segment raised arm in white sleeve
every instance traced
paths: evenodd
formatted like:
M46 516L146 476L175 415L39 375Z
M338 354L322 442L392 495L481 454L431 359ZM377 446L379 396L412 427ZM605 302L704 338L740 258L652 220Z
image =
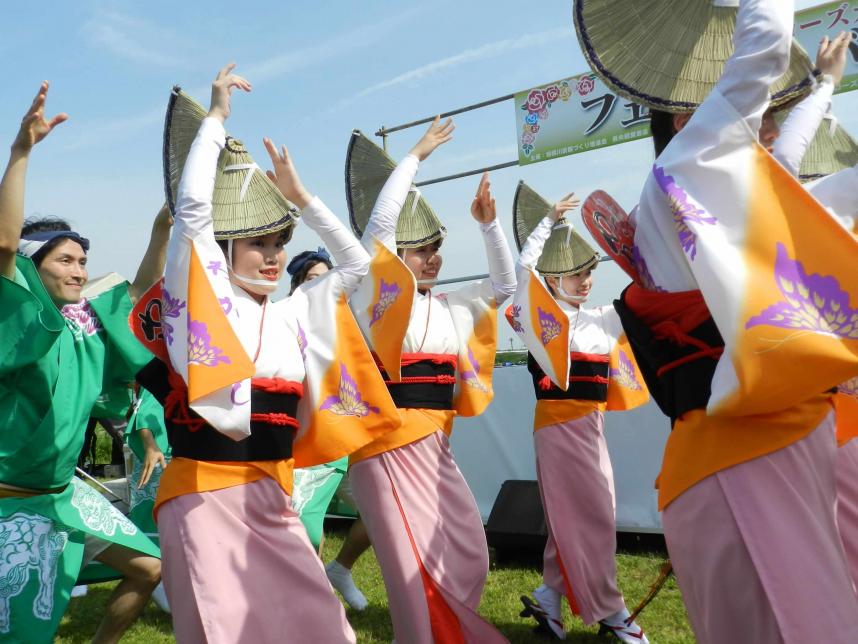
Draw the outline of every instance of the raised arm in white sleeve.
M773 156L794 176L798 176L802 160L819 127L830 108L834 87L833 79L829 76L824 76L822 81L816 87L812 93L792 109L782 125L780 133L773 146Z
M794 0L741 0L734 35L734 52L725 65L723 74L714 88L740 113L754 133L759 131L763 115L769 104L770 86L787 71L793 24Z
M347 295L351 294L368 271L370 260L370 256L350 231L346 227L316 195L302 211L302 219L312 230L318 234L334 259Z
M362 238L363 245L371 247L370 241L374 237L382 243L392 252L396 253L396 230L399 216L407 198L419 166L419 162L416 156L409 154L399 163L385 183L377 199Z
M550 216L545 216L531 233L522 248L517 263L517 270L525 269L529 270L535 268L547 240L555 223Z
M188 154L178 188L178 193L175 206L175 217L172 240L178 242L183 238L193 240L205 234L213 236L212 209L212 198L216 175L218 157L225 144L225 132L223 124L215 118L207 117L202 122Z
M501 225L495 218L494 220L488 223L480 223L480 229L483 235L489 267L489 273L498 307L515 292L516 282L514 263L510 249Z
M824 206L841 221L845 228L852 230L858 221L858 169L857 165L805 184L805 188Z

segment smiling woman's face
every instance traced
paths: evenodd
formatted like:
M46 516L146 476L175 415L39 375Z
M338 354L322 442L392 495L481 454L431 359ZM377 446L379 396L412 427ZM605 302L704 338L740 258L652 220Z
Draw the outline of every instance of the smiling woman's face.
M275 285L282 275L286 257L284 247L285 241L281 232L276 232L261 236L233 240L232 251L232 270L242 277L258 280L266 280ZM268 295L273 289L260 285L248 284L232 276L231 281L247 291L257 295Z
M442 257L440 253L441 241L440 240L415 248L407 248L402 250L402 260L411 271L418 283L422 282L426 285L437 280L443 261Z
M38 268L39 275L48 293L58 307L78 302L81 298L81 291L88 278L86 253L78 242L71 239L65 239L45 255Z

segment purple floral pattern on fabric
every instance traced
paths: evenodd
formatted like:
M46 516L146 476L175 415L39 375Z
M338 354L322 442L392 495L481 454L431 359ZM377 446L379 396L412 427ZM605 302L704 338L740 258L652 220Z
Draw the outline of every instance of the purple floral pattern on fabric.
M217 277L221 272L228 277L228 271L224 267L222 262L218 260L213 260L208 263L206 268L211 272L214 277Z
M479 380L480 366L470 346L468 348L468 362L471 368L462 370L461 375L463 382L483 392L488 392L488 390L483 383Z
M62 316L77 326L84 335L90 336L94 335L103 328L100 321L86 298L84 298L80 301L73 304L68 304L62 307L61 312Z
M842 383L838 387L838 392L856 399L858 399L858 376Z
M636 244L632 246L632 262L638 274L641 286L646 289L658 292L666 292L664 289L656 284L648 268L647 264Z
M161 319L163 335L169 346L173 343L173 327L166 318L179 319L182 309L186 308L186 302L182 301L177 297L172 297L168 290L162 287L161 310Z
M199 321L189 320L187 341L188 345L188 365L197 364L210 367L213 367L221 363L227 364L231 364L231 360L228 356L224 355L222 349L212 344L207 328L206 324Z
M301 355L303 360L306 364L306 350L308 346L308 342L307 337L300 323L296 321L297 328L298 332L296 337Z
M380 283L378 299L374 305L372 311L372 318L369 324L370 328L377 322L381 320L386 311L392 306L403 290L396 282L387 283L382 277Z
M511 305L511 311L510 322L513 329L516 333L520 334L524 334L524 329L520 321L521 311L521 305Z
M337 395L329 396L318 409L322 411L329 411L337 415L344 416L365 417L372 413L379 413L379 408L370 405L364 401L355 381L348 372L345 364L341 363L341 376Z
M666 174L660 166L653 165L653 174L658 185L667 198L671 209L680 244L691 262L696 258L696 247L697 235L688 227L689 223L704 225L713 225L718 223L717 219L691 203L685 191L677 185L673 177Z
M806 273L801 262L790 258L784 244L778 243L773 277L785 299L770 306L746 322L745 329L761 325L796 330L803 330L846 339L858 339L858 310L850 306L849 295L843 290L835 277Z
M633 364L624 351L620 350L619 353L618 368L612 368L609 373L610 377L616 381L620 385L628 389L639 392L642 388L635 375L635 370Z
M234 383L231 388L230 398L233 405L242 406L247 404L251 401L249 399L244 401L238 401L236 397L237 394L241 388L241 383Z
M561 326L553 314L545 311L540 307L537 307L538 318L540 327L540 339L544 347L560 334Z

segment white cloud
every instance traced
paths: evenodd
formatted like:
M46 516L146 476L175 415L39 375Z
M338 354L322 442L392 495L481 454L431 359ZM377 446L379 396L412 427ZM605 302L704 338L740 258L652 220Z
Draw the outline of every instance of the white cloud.
M449 70L462 65L557 41L570 38L570 31L568 27L561 27L485 44L479 47L466 50L457 54L418 67L379 83L369 86L354 95L339 102L333 109L338 110L367 96L386 89L407 83L419 81L440 72Z
M175 48L166 46L170 43L181 42L176 36L155 24L141 19L117 12L103 12L94 16L83 25L81 32L92 45L103 48L118 56L134 62L165 67L188 67L188 62L176 56Z

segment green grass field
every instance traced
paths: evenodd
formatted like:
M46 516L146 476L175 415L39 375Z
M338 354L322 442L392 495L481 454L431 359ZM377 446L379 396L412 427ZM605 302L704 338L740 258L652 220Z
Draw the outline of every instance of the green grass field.
M513 643L550 641L533 632L532 622L518 617L521 607L519 596L530 591L541 583L539 553L531 553L527 557L501 561L492 564L480 609L481 614L494 624ZM348 611L348 617L357 634L358 643L390 642L393 636L387 605L387 600L379 569L372 551L362 556L353 570L356 582L366 595L371 605L363 612ZM644 612L639 621L653 644L673 644L694 642L675 581L670 579L655 600ZM621 550L617 557L620 586L631 609L646 594L665 560L664 552L659 549L632 545ZM102 608L114 584L107 583L91 586L86 597L73 599L59 629L57 642L81 644L89 642L102 615ZM170 619L151 602L145 612L122 641L137 644L174 641ZM596 635L597 627L586 627L564 607L568 642L606 642ZM327 562L336 555L344 537L344 524L340 523L326 537L323 559Z

